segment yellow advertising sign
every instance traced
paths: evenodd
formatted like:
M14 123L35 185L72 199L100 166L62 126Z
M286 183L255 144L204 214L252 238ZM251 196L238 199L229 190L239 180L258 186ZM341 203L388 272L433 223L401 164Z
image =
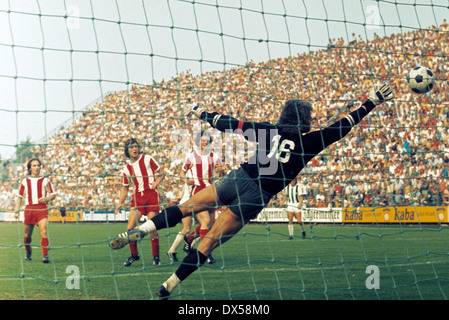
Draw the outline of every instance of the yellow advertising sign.
M343 222L348 223L356 223L354 222L363 223L449 223L449 207L436 206L414 207L409 207L406 206L402 207L395 207L373 208L368 207L354 208L343 208Z
M67 210L65 213L65 217L61 216L61 211L58 209L50 209L49 212L49 222L74 222L81 221L82 219L82 214L78 211L71 210Z

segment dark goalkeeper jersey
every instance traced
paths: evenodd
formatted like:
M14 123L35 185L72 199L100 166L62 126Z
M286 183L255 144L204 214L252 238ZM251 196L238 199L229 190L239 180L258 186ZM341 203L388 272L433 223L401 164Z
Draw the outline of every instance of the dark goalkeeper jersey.
M280 126L275 124L255 122L244 122L222 114L202 112L201 119L208 122L211 126L225 133L236 133L241 134L249 141L257 142L257 149L253 156L246 162L240 165L259 186L271 195L275 195L282 190L294 179L310 160L334 142L338 141L348 134L354 126L360 122L375 106L371 101L367 100L360 108L352 112L344 118L323 129L302 134L298 133L294 134L289 133Z

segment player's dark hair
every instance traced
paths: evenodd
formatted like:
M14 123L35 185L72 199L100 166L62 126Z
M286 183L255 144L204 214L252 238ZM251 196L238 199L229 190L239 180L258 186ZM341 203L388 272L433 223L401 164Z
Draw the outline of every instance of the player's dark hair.
M313 108L310 102L303 100L288 100L285 104L280 116L279 125L281 127L281 131L287 134L298 134L298 128L300 131L300 133L305 133L310 131L310 126L312 118L311 113Z
M27 164L27 167L28 175L31 175L31 165L33 161L38 161L40 166L41 165L42 165L41 161L37 158L33 158L29 160Z
M213 140L211 133L209 131L205 131L201 130L202 131L196 134L194 142L197 147L200 147L201 138L204 136L209 138L209 144L211 144Z
M130 158L129 151L130 146L136 143L140 148L140 145L137 140L133 138L130 138L125 141L125 146L124 153L127 158Z

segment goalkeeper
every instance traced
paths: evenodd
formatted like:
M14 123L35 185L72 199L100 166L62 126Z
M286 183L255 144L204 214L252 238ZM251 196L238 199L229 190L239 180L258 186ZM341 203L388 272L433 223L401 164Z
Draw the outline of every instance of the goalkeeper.
M254 156L235 170L193 196L190 200L178 206L167 207L154 217L137 228L121 234L109 242L112 249L122 248L131 241L136 241L157 230L174 227L185 217L209 208L227 206L197 248L189 253L172 276L157 289L156 294L161 298L167 298L175 287L206 262L208 255L216 248L230 239L237 233L267 205L272 197L282 190L293 180L309 161L327 147L343 138L370 112L378 105L393 98L392 89L388 84L383 84L379 87L374 87L370 92L366 101L359 108L340 120L323 129L310 132L312 106L309 102L301 100L288 100L281 113L279 123L276 124L240 121L231 117L217 113L208 113L204 107L189 105L184 108L184 116L191 114L208 123L213 127L223 132L242 133L247 140L259 142Z

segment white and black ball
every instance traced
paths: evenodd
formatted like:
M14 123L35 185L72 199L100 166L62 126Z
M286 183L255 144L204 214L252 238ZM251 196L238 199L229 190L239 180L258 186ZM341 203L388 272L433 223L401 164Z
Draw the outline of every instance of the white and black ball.
M434 74L430 69L426 67L421 66L411 69L407 77L407 81L410 89L415 93L419 94L423 94L428 92L432 90L435 82L435 78Z

